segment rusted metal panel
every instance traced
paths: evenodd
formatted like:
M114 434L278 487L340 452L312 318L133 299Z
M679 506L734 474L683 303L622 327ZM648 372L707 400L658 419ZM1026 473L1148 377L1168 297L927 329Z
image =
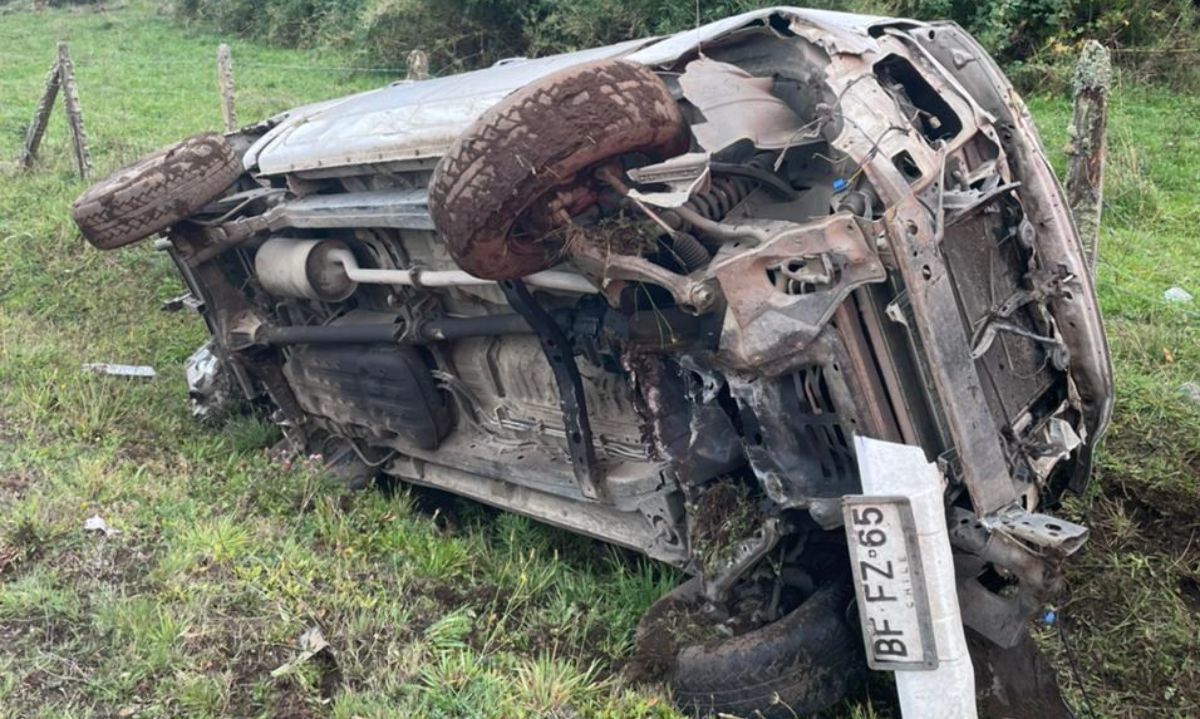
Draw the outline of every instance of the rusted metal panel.
M940 235L926 211L914 197L894 208L895 214L889 222L889 232L896 247L895 256L912 301L917 328L929 355L929 368L939 392L945 399L944 409L956 450L962 462L963 479L977 513L982 516L1006 508L1017 501L1018 494L1009 472L995 419L990 412L983 387L962 322L951 279L939 248Z

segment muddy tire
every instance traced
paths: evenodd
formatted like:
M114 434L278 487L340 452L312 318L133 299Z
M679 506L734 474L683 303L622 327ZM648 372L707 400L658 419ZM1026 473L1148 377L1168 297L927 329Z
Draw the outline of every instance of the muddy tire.
M148 237L176 223L222 195L242 174L241 163L224 137L216 134L203 134L188 139L172 147L148 156L93 185L72 206L72 215L84 236L96 247L103 250L114 249Z
M694 716L707 717L721 713L743 716L784 717L807 716L826 709L844 698L851 687L865 676L866 666L861 647L861 635L845 619L852 592L848 585L836 584L821 588L783 619L738 636L701 643L677 644L664 634L668 616L692 601L699 591L699 580L692 580L653 605L639 626L639 653L646 644L669 647L672 654L659 668L668 677L678 708Z
M459 266L475 276L497 280L514 279L550 267L558 261L563 241L527 234L515 237L512 229L519 219L553 189L569 185L579 172L621 155L637 152L664 158L687 150L687 130L678 107L664 83L646 67L618 60L605 60L572 67L547 76L519 90L488 110L455 142L437 166L430 183L429 204L433 220Z

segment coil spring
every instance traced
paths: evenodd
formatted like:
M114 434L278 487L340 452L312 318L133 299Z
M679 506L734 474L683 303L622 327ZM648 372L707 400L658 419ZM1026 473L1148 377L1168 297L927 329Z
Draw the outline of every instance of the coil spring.
M702 193L698 193L685 202L684 206L713 221L721 221L760 184L752 179L736 176L712 176L708 190ZM747 165L762 170L771 171L774 157L770 152L756 155ZM690 225L680 219L680 230L690 230Z
M760 183L754 179L735 175L715 175L710 180L709 190L692 196L683 206L712 221L721 221L752 192ZM690 273L707 264L712 256L708 248L691 233L692 225L677 214L669 210L663 213L663 218L675 231L670 242L675 256ZM752 167L770 172L775 155L764 153L756 156L747 164Z

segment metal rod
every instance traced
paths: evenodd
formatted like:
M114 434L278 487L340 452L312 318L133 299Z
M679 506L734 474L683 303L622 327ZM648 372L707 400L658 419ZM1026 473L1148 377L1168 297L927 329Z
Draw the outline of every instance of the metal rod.
M454 340L469 337L516 334L528 334L534 331L522 315L514 313L461 318L446 317L429 320L420 326L421 337L428 340Z
M486 286L496 285L495 281L477 277L460 270L401 270L360 268L351 252L330 254L330 258L342 264L348 277L353 281L366 284L405 285L417 285L425 287ZM582 275L570 272L549 270L523 277L522 281L531 286L580 294L594 294L600 291Z
M349 324L345 325L332 325L270 326L263 328L262 339L268 345L279 346L303 344L382 344L394 342L398 327L392 324Z
M261 336L263 343L274 346L282 346L304 344L392 344L402 338L403 328L399 323L364 323L358 324L285 326L268 326L263 329ZM532 328L521 315L509 313L474 317L441 317L421 323L418 327L418 341L446 341L472 337L533 333Z

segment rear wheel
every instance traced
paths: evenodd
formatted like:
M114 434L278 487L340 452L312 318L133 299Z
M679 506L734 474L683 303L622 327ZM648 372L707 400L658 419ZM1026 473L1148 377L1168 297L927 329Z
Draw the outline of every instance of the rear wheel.
M568 209L577 212L589 205L589 193L577 187L577 176L619 156L632 153L666 157L686 150L688 133L679 109L665 84L645 66L619 60L605 60L568 68L543 78L510 95L481 116L472 127L459 138L440 161L431 180L429 196L430 213L459 267L474 275L493 280L513 279L546 269L559 261L564 242L560 232L549 238L542 213L549 198L570 197Z
M84 236L96 247L103 250L115 249L148 237L175 224L222 195L242 174L241 163L224 136L210 133L196 136L146 157L93 185L72 206L72 215Z

